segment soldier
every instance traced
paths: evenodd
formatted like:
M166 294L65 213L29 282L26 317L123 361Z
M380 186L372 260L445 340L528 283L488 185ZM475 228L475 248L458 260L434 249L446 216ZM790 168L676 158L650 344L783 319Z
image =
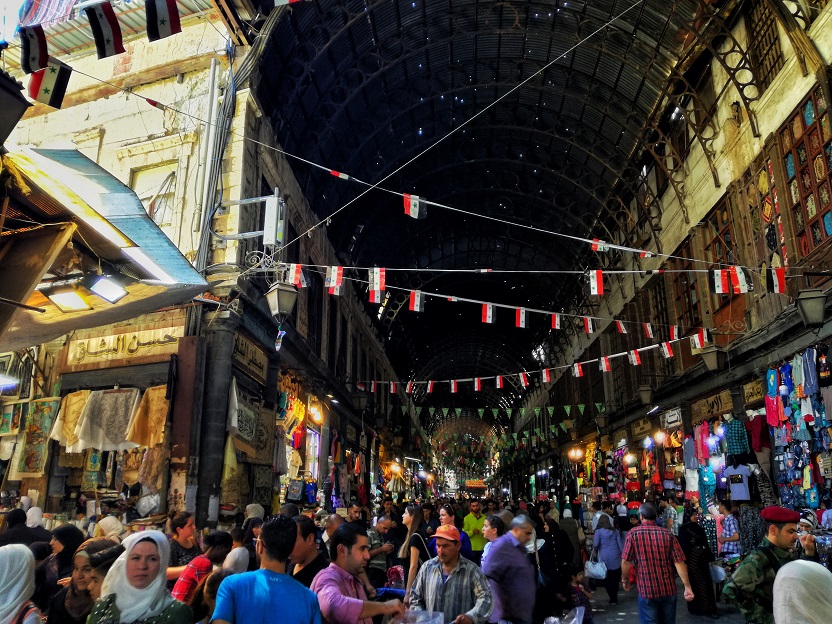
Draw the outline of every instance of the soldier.
M761 518L768 523L767 532L760 545L749 553L726 584L723 594L729 602L733 603L750 624L774 624L773 613L773 585L776 574L781 566L797 558L792 551L799 538L804 554L799 558L817 561L817 557L814 536L808 533L798 536L797 525L801 517L798 512L775 506L770 506L761 511Z

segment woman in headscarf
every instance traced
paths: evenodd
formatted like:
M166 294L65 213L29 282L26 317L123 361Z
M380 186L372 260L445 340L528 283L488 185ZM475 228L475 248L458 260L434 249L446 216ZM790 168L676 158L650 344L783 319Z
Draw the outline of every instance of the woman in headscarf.
M85 539L84 533L73 524L63 524L52 531L53 536L50 543L53 553L39 565L36 571L37 581L37 587L33 600L40 610L46 612L52 598L61 588L69 583L73 570L75 553Z
M700 513L699 509L691 509L690 521L680 525L678 539L685 556L690 580L696 600L687 602L688 613L697 615L716 616L717 612L716 597L712 580L710 574L710 565L715 559L704 529L699 523Z
M0 624L10 624L15 621L24 624L41 624L41 613L30 600L35 588L34 581L34 556L27 546L20 544L15 544L0 547L0 608Z
M554 519L547 517L545 521L544 533L539 536L546 541L538 552L542 572L549 581L543 591L538 590L534 621L541 621L550 615L569 610L571 603L569 583L571 579L569 571L574 555L572 543L568 536Z
M582 548L585 537L582 540L583 533L582 529L578 523L573 517L572 510L568 508L563 511L559 525L560 529L566 533L573 547L573 552L572 563L575 565L582 565Z
M96 527L96 535L108 539L117 544L121 543L121 538L125 531L123 524L114 516L104 516Z
M114 545L110 540L102 538L86 540L75 552L70 583L56 594L50 602L49 609L48 622L62 624L82 624L86 621L95 601L88 591L93 569L90 563L90 556Z
M0 546L12 544L20 544L29 545L35 542L42 541L49 542L52 538L52 534L42 527L30 528L27 524L27 517L25 512L21 509L14 509L9 511L6 517L6 523L7 527L6 531L0 534Z
M41 507L30 507L26 512L26 526L30 528L34 528L43 527L43 513Z
M187 605L173 599L166 588L166 570L170 555L170 545L165 535L157 531L144 531L130 535L124 542L125 552L120 555L108 572L101 591L102 598L96 602L87 622L91 624L117 624L121 623L142 624L189 624L193 621L191 609Z
M818 563L806 560L796 560L785 564L777 573L773 588L774 620L775 624L827 624L832 610L832 573Z

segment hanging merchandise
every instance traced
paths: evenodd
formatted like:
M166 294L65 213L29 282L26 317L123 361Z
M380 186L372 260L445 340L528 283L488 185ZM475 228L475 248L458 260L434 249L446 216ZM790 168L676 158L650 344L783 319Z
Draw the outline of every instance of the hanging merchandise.
M170 404L166 397L167 389L166 384L146 389L131 422L125 440L144 447L152 447L163 443L165 439L164 435Z
M45 469L49 446L49 435L61 401L57 398L46 398L28 402L24 411L25 430L22 434L19 443L23 445L23 450L16 468L19 477L42 477Z
M80 450L88 448L110 451L124 450L138 446L126 440L127 430L139 404L140 392L137 388L96 391L91 394L83 409L76 430L79 441Z

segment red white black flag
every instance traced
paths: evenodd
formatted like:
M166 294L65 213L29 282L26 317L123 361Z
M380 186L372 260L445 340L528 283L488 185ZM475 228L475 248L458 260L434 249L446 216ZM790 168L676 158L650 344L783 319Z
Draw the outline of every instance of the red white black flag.
M647 338L652 339L654 338L654 334L653 330L652 325L651 323L644 323L643 326L644 326L645 334Z
M391 380L390 385L390 393L393 394L397 394L397 382Z
M781 294L786 292L786 288L785 277L786 271L785 267L778 267L776 268L770 268L765 270L765 278L766 288L768 292L777 293Z
M427 393L432 393L434 388L434 381L431 380L427 382Z
M451 380L450 383L450 392L453 393L457 393L458 391L458 384L457 380Z
M633 350L628 352L628 358L631 364L635 366L641 365L641 361L640 354L638 350Z
M420 197L416 195L404 194L403 197L404 209L404 213L409 216L416 219L422 219L426 218L426 208Z
M21 27L19 33L21 44L21 50L20 61L21 67L25 73L30 74L39 70L47 67L49 56L48 58L47 42L45 34L41 25L37 25L30 27Z
M385 290L386 284L386 268L372 267L369 270L369 278L370 290L374 290L381 291Z
M497 375L499 376L496 376L495 385L496 388L501 389L504 387L503 384L503 378L501 375Z
M583 369L581 363L578 362L573 364L573 376L576 377L583 377Z
M146 14L148 38L151 41L162 39L181 32L181 25L176 0L146 0Z
M416 312L423 312L423 295L421 291L410 291L409 310Z
M526 308L516 308L516 326L520 328L526 328Z
M594 329L593 322L592 318L588 317L584 317L584 327L586 334L590 334L594 333Z
M552 328L555 329L561 329L561 317L558 313L553 313L552 316Z
M89 21L92 30L97 52L99 59L108 57L126 52L123 46L120 24L109 1L95 5L84 9Z
M328 290L329 294L340 295L343 281L343 266L327 266L325 285Z
M669 359L674 357L672 346L672 342L664 342L660 344L660 348L662 355L665 359Z
M696 333L690 336L691 346L692 349L702 349L705 345L707 341L707 335L705 329L700 328Z
M615 320L617 329L620 334L626 334L628 333L625 325L622 321L619 320Z
M490 324L494 322L494 316L493 305L489 303L483 303L482 306L482 322Z
M481 378L475 378L474 381L474 390L477 392L481 391L482 387L482 385Z
M600 270L593 270L589 272L590 292L593 295L597 295L601 296L604 295L603 272Z
M412 393L414 389L414 382L409 380L406 384L406 394L412 394Z
M29 86L29 97L54 108L61 108L72 70L69 66L56 59L50 57L46 68L31 74Z
M681 332L679 326L670 326L670 339L673 340L679 340L681 337Z
M605 356L601 356L599 360L599 369L603 372L610 372L611 368L610 365L610 361L609 357Z
M528 385L528 377L526 373L522 371L519 375L520 382L523 387L527 387Z
M542 381L546 383L547 383L551 381L550 369L547 368L542 370Z

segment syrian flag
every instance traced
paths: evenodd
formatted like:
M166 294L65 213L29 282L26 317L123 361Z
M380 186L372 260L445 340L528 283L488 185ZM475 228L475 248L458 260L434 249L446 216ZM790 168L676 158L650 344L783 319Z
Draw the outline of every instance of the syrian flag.
M375 381L371 381L371 389L370 391L375 394L377 390L377 382Z
M523 372L522 371L519 375L520 382L523 387L528 387L528 378L527 373Z
M426 218L426 208L418 195L403 194L404 210L406 215L416 219L422 219Z
M357 390L364 392L366 389L366 387L364 383L362 382L357 382L356 385Z
M176 0L146 0L146 12L148 39L151 41L159 40L181 32L181 28L179 15L177 7Z
M631 364L635 366L641 365L641 360L640 355L638 350L633 350L628 352L628 358Z
M481 391L482 387L482 385L481 378L478 377L474 379L474 390L477 392Z
M785 281L786 267L780 267L776 268L766 268L764 277L767 291L773 293L784 294L786 291L786 285Z
M434 381L431 380L427 382L427 393L432 393L434 388Z
M604 295L603 272L600 270L594 270L589 272L590 290L591 295Z
M665 359L670 359L674 357L672 346L672 342L664 342L660 344L660 348L662 355Z
M414 389L414 382L409 380L406 384L406 391L405 389L406 394L412 394Z
M302 270L300 265L292 263L288 265L287 278L288 282L296 286L301 287L302 285Z
M497 375L495 381L495 387L499 389L501 389L504 387L503 383L503 379L502 375Z
M561 316L556 313L552 313L551 325L553 329L561 329Z
M385 290L386 280L386 268L371 267L369 270L369 277L370 289L373 290L381 291Z
M351 179L350 176L344 173L334 170L330 170L331 175L340 179L348 180Z
M30 27L21 27L19 33L21 44L20 65L25 73L30 74L39 70L46 68L49 60L46 37L41 25L37 25Z
M729 279L728 270L724 269L716 269L712 271L713 287L714 293L719 294L728 294L731 292L731 288Z
M607 243L596 238L592 240L592 245L591 247L592 251L606 252L609 251L609 247Z
M453 393L457 393L458 389L458 384L457 380L451 380L450 383L450 392Z
M101 59L126 52L123 46L120 25L112 7L109 2L104 2L84 9L90 24L95 42L98 58Z
M546 368L548 369L543 369L542 374L542 381L546 383L551 382L550 369Z
M395 381L391 381L390 384L390 394L397 394L397 384Z
M516 308L516 327L521 328L526 328L526 308Z
M482 322L485 323L490 324L494 322L494 317L493 304L485 303L482 306Z
M697 332L690 337L691 345L691 349L702 349L707 341L705 329L700 328Z
M640 258L648 258L653 257L654 254L652 252L644 250L640 250L639 255Z
M729 269L729 274L733 291L736 294L748 293L751 288L743 268L734 266Z
M581 363L578 362L573 364L573 376L576 377L583 377L583 371Z
M610 365L610 361L609 357L605 356L601 356L599 360L599 370L603 372L610 372L611 368Z
M620 334L626 334L628 333L625 325L622 321L619 320L615 320L617 329Z
M586 334L590 334L594 333L594 329L593 325L592 318L588 317L584 317L584 326Z
M294 4L295 3L300 1L302 0L273 0L275 8L277 6L278 6Z
M424 303L423 301L424 297L421 291L410 291L409 310L416 312L422 312Z
M654 338L654 334L653 330L652 325L651 323L644 323L643 326L644 326L645 334L647 338L652 339Z
M453 297L447 297L447 301L452 302L457 302L459 298L451 296Z
M369 290L369 302L375 304L380 304L382 299L382 291L378 290Z
M31 74L29 86L29 95L32 99L57 109L61 107L72 71L69 66L56 59L49 57L47 67Z
M670 327L670 339L673 340L679 340L681 336L680 327L675 325Z
M343 266L329 266L327 268L325 285L328 290L329 294L340 295L340 291L343 281Z

